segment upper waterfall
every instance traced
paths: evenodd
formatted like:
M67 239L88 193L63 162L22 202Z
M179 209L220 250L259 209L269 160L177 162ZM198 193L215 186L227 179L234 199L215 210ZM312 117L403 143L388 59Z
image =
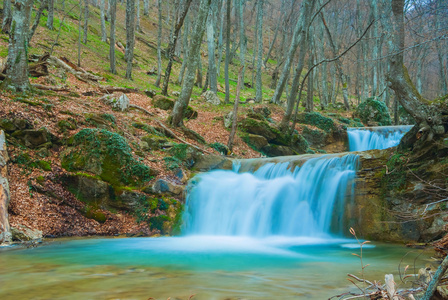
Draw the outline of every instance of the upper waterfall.
M276 163L267 163L254 172L238 173L240 165L236 163L233 171L214 171L198 175L192 180L188 194L184 219L185 226L183 233L189 235L222 235L264 237L273 235L296 236L323 236L330 233L331 224L338 224L337 228L331 228L337 232L341 230L345 196L347 190L353 187L358 160L358 155L348 155L341 157L328 155L309 159L300 167L296 167L292 171L288 162Z
M410 125L403 125L401 126L381 126L377 127L355 128L348 128L347 130L349 142L349 147L350 151L364 151L376 149L380 150L396 146L400 143L401 138L414 126Z

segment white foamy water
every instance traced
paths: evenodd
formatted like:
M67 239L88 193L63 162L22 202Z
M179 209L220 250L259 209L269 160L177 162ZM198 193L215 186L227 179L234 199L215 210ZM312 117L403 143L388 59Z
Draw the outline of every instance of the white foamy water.
M348 128L347 130L349 142L349 147L350 151L364 151L376 149L380 150L385 149L396 146L400 143L401 139L413 126L409 125L402 126L382 126L378 127L358 128Z

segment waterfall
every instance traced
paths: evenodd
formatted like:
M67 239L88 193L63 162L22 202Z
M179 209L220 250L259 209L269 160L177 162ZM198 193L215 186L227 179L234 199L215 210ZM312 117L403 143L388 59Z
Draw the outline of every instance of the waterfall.
M254 172L239 173L241 162L235 163L232 171L219 170L197 175L190 184L184 216L184 226L183 233L187 235L215 235L260 237L277 236L308 236L313 237L326 236L332 232L338 232L342 229L344 206L347 190L353 187L358 161L358 155L347 155L340 157L333 155L326 155L312 158L308 160L300 167L293 168L289 162L275 163L268 163L263 165ZM330 228L332 224L339 224L334 228Z
M349 142L349 147L350 151L363 151L376 149L380 149L380 150L396 146L399 144L401 139L413 126L409 125L403 126L383 126L377 127L355 128L348 128L347 130Z

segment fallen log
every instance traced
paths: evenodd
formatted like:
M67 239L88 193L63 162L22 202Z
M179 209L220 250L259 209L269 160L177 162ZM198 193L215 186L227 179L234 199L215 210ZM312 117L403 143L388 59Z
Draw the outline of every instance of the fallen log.
M81 68L76 66L65 58L65 61L56 57L52 56L50 56L48 60L50 64L64 69L68 72L74 75L78 80L94 85L98 83L98 81L101 81L105 79L101 77L88 72Z
M32 87L42 90L46 90L58 92L71 92L69 91L71 90L66 87L59 87L47 86L39 84L32 84Z

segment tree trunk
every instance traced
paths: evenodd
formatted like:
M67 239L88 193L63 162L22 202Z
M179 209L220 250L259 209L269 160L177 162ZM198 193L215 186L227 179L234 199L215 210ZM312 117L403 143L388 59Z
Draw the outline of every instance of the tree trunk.
M144 16L149 16L149 0L143 0L144 4Z
M138 32L142 32L140 24L140 0L135 0L137 1L136 16L136 31Z
M1 83L1 88L6 89L10 89L14 91L21 92L26 91L31 89L28 76L28 52L29 30L29 24L31 16L31 9L33 2L32 0L17 0L13 3L14 7L12 14L11 29L9 38L8 55L6 65L6 79Z
M87 43L88 31L88 27L89 9L89 4L88 0L84 0L84 26L83 43L85 44Z
M203 79L202 66L202 62L200 50L199 50L198 54L197 63L198 67L197 68L197 76L196 80L195 85L200 88L203 88L203 84L202 83Z
M82 0L79 0L79 5L80 13L79 11L78 29L78 47L77 63L78 67L81 67L81 52L82 34L82 15L83 13Z
M40 22L40 21L43 11L46 7L46 2L47 1L44 0L40 1L40 5L39 9L36 13L35 19L32 28L30 29L29 40L30 41L31 41L38 26ZM52 51L51 49L50 54L51 56ZM64 21L61 21L61 25L63 22ZM58 37L60 33L59 31L58 35ZM53 49L53 46L52 47Z
M116 10L117 0L109 0L110 18L110 48L109 46L110 69L111 73L116 74L116 69L115 48L115 30L116 14Z
M162 72L162 66L161 49L162 29L162 0L158 0L158 25L157 46L157 61L158 65L157 78L155 84L155 86L160 87L161 76Z
M47 0L47 2L48 8L47 6L48 13L46 25L48 29L53 30L54 28L54 24L53 26L54 20L54 0Z
M403 53L405 36L404 25L404 0L392 0L392 8L394 24L393 28L385 22L389 28L389 32L392 32L392 38L389 42L389 50L392 54L389 59L390 68L390 72L387 77L390 86L394 91L404 109L416 120L420 129L416 140L413 144L414 149L422 147L436 137L442 136L445 132L442 116L442 110L437 104L433 105L421 96L413 85L404 65Z
M231 25L231 0L226 0L227 1L226 16L226 48L225 69L225 103L229 103L230 92L229 79L229 71L230 57L230 53Z
M11 0L4 0L3 11L2 30L3 33L9 33L10 28L12 19L12 7Z
M314 109L314 70L309 73L307 80L307 89L306 108L306 112L312 112ZM310 51L309 56L309 62L308 64L310 69L314 64L314 56L312 52L313 51ZM309 38L310 41L309 46L312 50L313 45L311 40L313 38ZM311 32L310 35L312 34Z
M224 1L220 1L222 2L222 6L219 13L218 14L220 17L219 38L218 36L218 54L217 71L217 75L219 78L220 72L220 67L222 62L223 48L224 50L223 43L224 21L224 13L225 3ZM225 0L227 1L229 0Z
M304 20L308 11L307 11L306 7L313 7L316 1L312 0L303 0L301 8L299 17L295 26L290 46L283 65L283 70L280 75L274 94L270 102L279 103L281 96L283 92L288 79L293 58L299 44L299 40L303 41L303 31L306 29L302 27L305 25ZM310 13L313 10L309 10Z
M188 15L187 13L187 15L184 22L183 39L182 45L183 51L183 59L181 68L178 79L178 85L182 84L183 78L185 71L187 59L189 55L188 38L190 30L190 19Z
M108 41L107 40L107 36L105 18L105 0L100 0L100 10L101 28L101 40L104 42Z
M262 33L263 27L263 4L264 6L263 0L258 0L257 24L258 32L258 55L257 62L256 85L256 98L255 102L260 103L262 102L262 67L263 45L263 37Z
M239 18L240 24L239 23L240 35L240 60L242 67L243 65L242 78L243 84L242 88L244 89L244 80L245 72L246 42L245 30L244 21L244 9L245 5L243 4L243 0L237 0L236 3L239 14Z
M190 43L190 48L185 77L182 86L180 95L176 101L170 117L170 124L175 127L183 125L183 115L184 111L188 106L194 83L194 78L197 68L201 43L205 28L208 11L210 6L211 0L201 0L195 22Z
M212 1L209 11L206 30L207 34L208 56L208 85L213 93L217 94L217 71L215 59L215 25L217 10L217 0Z
M348 86L347 77L343 72L342 66L342 62L338 58L335 62L337 72L342 85L343 96L345 109L348 111L350 107L348 96ZM321 15L321 17L331 48L334 56L337 57L338 53L336 46L334 42L330 31L326 23L325 18L322 10Z
M174 59L174 54L179 32L183 24L185 18L188 12L190 4L191 4L192 0L186 0L184 7L182 11L176 20L176 26L175 24L173 35L170 41L167 52L169 61L167 67L165 71L165 75L163 85L162 92L163 96L168 94L168 90L169 80Z
M236 94L233 111L233 115L232 126L231 132L229 136L228 145L229 151L232 152L234 140L235 132L236 134L237 125L237 121L238 117L237 116L238 112L238 108L240 97L240 93L241 87L243 83L242 73L243 71L243 67L241 67L238 74L238 80Z
M135 0L126 0L126 42L125 57L127 64L126 73L125 77L130 80L132 80L132 66L134 49L135 37Z

